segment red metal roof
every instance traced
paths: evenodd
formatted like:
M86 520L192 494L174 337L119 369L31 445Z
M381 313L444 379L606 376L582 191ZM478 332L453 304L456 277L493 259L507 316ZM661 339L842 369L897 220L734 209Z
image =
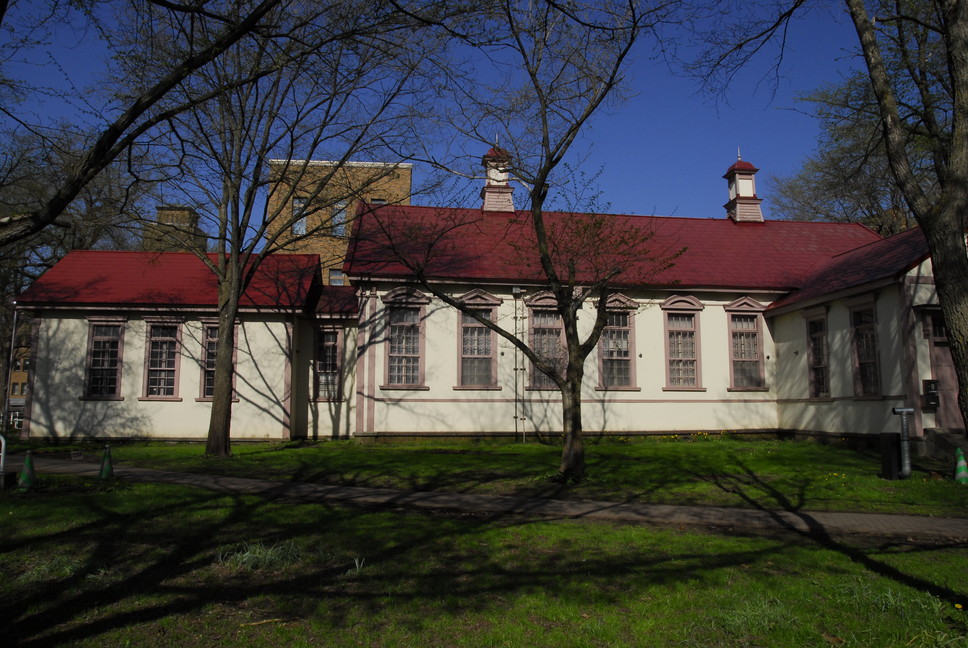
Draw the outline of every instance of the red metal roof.
M580 251L579 265L586 268L594 262L624 268L615 284L663 287L787 291L799 287L809 279L811 269L834 256L880 240L879 236L861 225L780 221L737 223L727 218L713 219L607 215L617 231L652 235L639 256L627 262L582 240L575 243ZM465 209L406 206L384 206L377 212L362 212L355 225L354 236L344 270L350 277L412 278L419 269L429 278L472 281L545 282L533 243L530 212L519 211L514 214L483 213L480 209ZM588 216L550 211L544 215L550 231L568 231L570 225ZM654 257L667 257L681 249L682 253L668 268L656 273Z
M915 228L843 253L822 261L810 272L808 278L799 289L771 305L770 309L777 309L796 303L825 296L836 292L885 280L898 278L929 257L929 252L926 240L920 228Z
M321 287L321 294L315 310L317 315L343 316L352 316L358 314L359 302L355 288L351 286L334 286L328 285Z
M18 305L80 305L217 307L217 283L215 275L198 257L190 253L131 252L110 251L73 251L33 283L17 300ZM263 260L239 303L242 308L286 309L304 309L318 292L319 259L317 255L279 255L269 255Z

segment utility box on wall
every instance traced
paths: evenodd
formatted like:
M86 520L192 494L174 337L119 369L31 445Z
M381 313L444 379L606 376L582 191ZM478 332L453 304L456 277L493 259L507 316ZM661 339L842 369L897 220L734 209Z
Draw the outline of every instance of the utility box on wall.
M939 385L938 380L927 379L922 381L922 407L926 409L935 409L940 406Z

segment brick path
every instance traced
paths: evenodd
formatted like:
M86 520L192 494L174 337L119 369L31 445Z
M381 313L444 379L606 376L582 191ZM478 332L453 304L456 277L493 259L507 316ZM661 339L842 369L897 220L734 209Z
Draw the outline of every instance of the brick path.
M114 475L128 480L188 485L225 493L255 495L273 499L334 502L364 506L389 506L438 511L448 511L492 515L522 515L554 519L590 519L641 524L712 527L754 530L784 530L831 535L862 534L907 538L968 541L968 518L944 518L923 516L841 512L819 512L742 509L736 508L645 504L433 492L419 492L379 488L325 485L297 482L286 482L136 468L114 464ZM52 473L94 476L98 475L99 463L34 457L36 474ZM7 456L6 471L11 472L21 470L22 456Z

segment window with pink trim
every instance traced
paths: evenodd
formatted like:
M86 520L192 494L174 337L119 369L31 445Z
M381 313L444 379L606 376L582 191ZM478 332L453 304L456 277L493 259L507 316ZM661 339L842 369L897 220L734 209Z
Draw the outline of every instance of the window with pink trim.
M701 373L699 326L699 311L703 310L703 305L696 298L690 297L672 296L661 305L665 313L666 345L666 390L702 390Z
M121 397L122 353L124 326L119 323L109 323L91 322L89 330L89 344L86 364L84 397L92 399L116 399Z
M336 401L341 399L341 368L340 355L342 333L340 329L330 328L321 328L317 330L316 355L314 363L315 379L315 399L323 401Z
M463 312L459 314L461 319L461 342L460 387L491 387L496 385L496 371L494 333L471 315ZM493 308L473 309L481 317L489 321L493 321Z
M177 384L180 350L180 326L176 323L150 323L146 324L148 331L146 350L144 393L144 398L177 398L178 394Z
M431 300L415 289L401 287L388 292L382 299L386 305L386 383L383 387L394 388L414 388L427 389L424 385L424 368L423 363L425 307Z
M807 319L809 384L810 398L826 398L830 397L829 376L829 353L826 316Z
M611 310L606 314L607 322L600 339L599 348L601 363L601 387L605 389L634 387L632 336L632 313L627 310Z
M552 364L554 368L560 375L564 369L567 358L564 340L563 324L559 313L555 310L532 308L531 313L531 330L532 350L540 357ZM534 389L558 389L554 380L532 364L530 386Z
M881 394L879 360L879 352L876 328L876 320L874 308L870 307L856 308L851 311L851 322L855 372L855 396L877 396Z
M731 354L731 388L737 390L755 390L765 388L764 369L762 359L762 344L758 314L746 314L730 313Z
M420 330L421 326L420 308L407 306L393 306L388 309L389 329L388 371L388 383L392 385L417 385L421 384Z
M202 352L201 361L202 370L200 396L198 400L209 401L214 397L215 369L219 328L218 324L203 324ZM233 367L232 379L233 385L233 399L237 398L235 389L237 374ZM235 340L237 345L238 337L238 326L235 326ZM236 360L234 348L232 361L234 366Z

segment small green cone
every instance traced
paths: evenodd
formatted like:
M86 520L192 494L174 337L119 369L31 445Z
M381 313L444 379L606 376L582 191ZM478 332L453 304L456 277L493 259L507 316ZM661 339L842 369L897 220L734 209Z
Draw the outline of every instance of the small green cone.
M958 448L955 455L956 459L955 476L955 482L961 484L968 484L968 463L966 463L966 458L961 448Z
M98 478L103 479L109 479L113 478L113 467L111 459L110 448L106 443Z
M28 450L25 456L21 473L19 480L18 487L21 489L27 489L33 487L35 484L35 475L33 461L31 451Z

